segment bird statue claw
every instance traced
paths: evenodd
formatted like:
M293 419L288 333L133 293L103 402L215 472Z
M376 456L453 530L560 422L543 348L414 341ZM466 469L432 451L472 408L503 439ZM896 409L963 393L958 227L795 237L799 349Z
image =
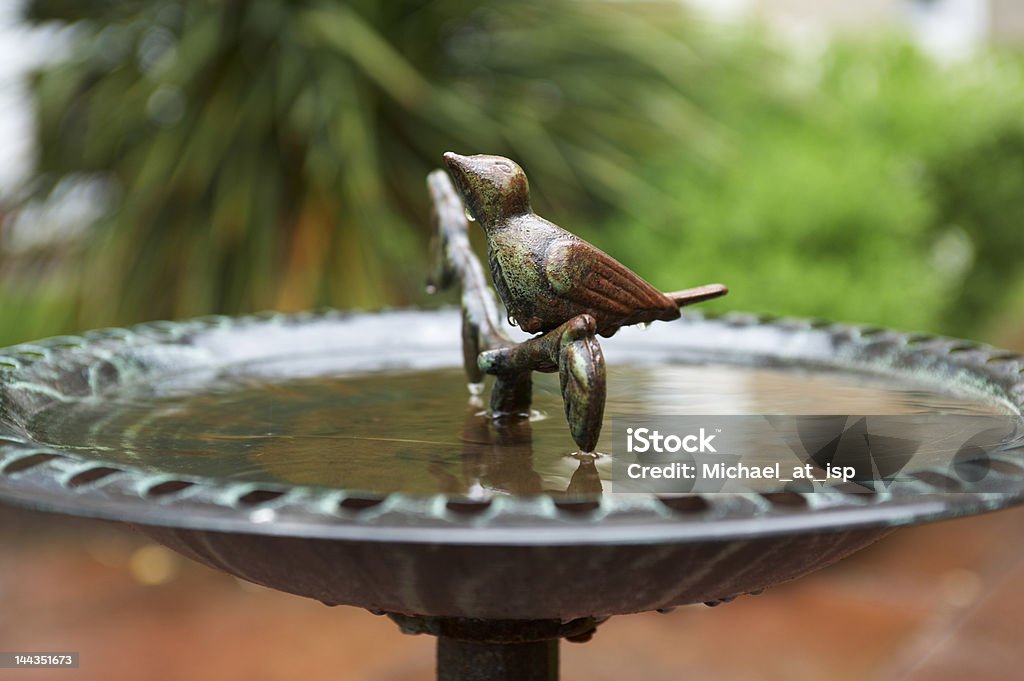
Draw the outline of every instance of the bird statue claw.
M432 292L449 288L458 280L462 289L461 301L464 368L471 384L478 384L485 374L497 377L491 395L491 413L494 418L528 418L532 396L532 372L558 373L569 431L581 452L594 453L601 430L606 394L606 367L597 335L609 337L623 326L680 318L679 307L724 295L728 289L718 283L665 294L597 248L532 212L526 175L514 161L498 156L462 156L449 152L443 156L454 182L440 169L429 174L427 183L433 207L430 272L427 289ZM468 237L467 209L485 229L491 277L510 318L526 332L540 334L516 343L502 326L494 291L487 285L481 264L473 252Z
M515 375L524 371L558 372L565 411L571 434L582 452L591 452L595 450L602 426L606 387L606 374L604 358L595 336L596 323L592 316L584 314L573 318L553 330L522 342L479 353L478 369L487 374L499 376Z
M606 374L604 357L599 343L591 330L589 335L575 339L563 345L559 355L559 375L565 413L572 437L582 452L595 452L602 425L606 393ZM565 334L563 339L571 335Z

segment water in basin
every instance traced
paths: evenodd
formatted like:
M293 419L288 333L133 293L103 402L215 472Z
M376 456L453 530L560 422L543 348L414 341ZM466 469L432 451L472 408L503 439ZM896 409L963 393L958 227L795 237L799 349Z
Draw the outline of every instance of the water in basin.
M342 488L378 493L401 492L426 495L442 492L459 495L600 493L612 467L603 463L584 469L572 454L574 446L565 426L556 375L535 375L534 405L539 415L526 427L496 433L479 404L468 404L464 375L458 368L297 378L277 378L237 369L195 386L165 390L122 390L97 398L60 404L38 414L30 426L36 438L59 449L74 442L77 455L176 475ZM617 414L993 414L1006 412L978 399L851 373L722 366L610 366L606 423ZM611 450L607 425L598 451Z

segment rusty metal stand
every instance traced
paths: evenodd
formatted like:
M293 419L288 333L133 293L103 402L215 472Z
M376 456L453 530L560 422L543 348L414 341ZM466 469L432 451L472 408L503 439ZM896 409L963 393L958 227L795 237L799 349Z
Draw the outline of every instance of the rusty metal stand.
M583 618L564 623L557 620L500 621L459 618L444 618L422 617L388 614L406 634L429 634L437 637L437 681L557 681L559 674L559 647L561 637L573 642L584 642L590 639L603 619Z
M437 681L557 681L559 673L559 641L555 639L518 644L474 643L439 636L437 644Z

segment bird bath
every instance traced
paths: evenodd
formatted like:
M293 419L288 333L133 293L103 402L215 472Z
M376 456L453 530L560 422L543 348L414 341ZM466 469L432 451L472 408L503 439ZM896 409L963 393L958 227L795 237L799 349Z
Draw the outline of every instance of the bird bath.
M0 350L0 501L38 509L124 522L197 561L256 583L336 605L352 605L391 615L406 632L439 636L438 678L556 678L558 639L586 640L605 617L688 604L730 600L828 565L901 526L995 510L1024 501L1024 458L1019 437L984 449L985 475L951 475L950 460L911 461L891 488L800 493L783 486L752 492L673 495L616 491L610 463L619 455L607 430L596 448L608 457L574 457L574 442L565 429L557 378L534 385L534 418L504 425L483 414L479 398L466 399L458 311L216 317L97 331ZM687 313L682 321L645 330L627 329L605 343L610 386L605 420L624 414L882 414L1019 415L1024 401L1024 358L984 346L878 329L739 315L711 318Z

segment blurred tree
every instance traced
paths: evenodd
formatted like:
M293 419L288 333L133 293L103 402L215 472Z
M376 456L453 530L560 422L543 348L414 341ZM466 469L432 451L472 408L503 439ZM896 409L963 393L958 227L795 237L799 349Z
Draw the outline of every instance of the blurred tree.
M72 25L70 57L38 74L35 86L40 154L35 194L42 197L68 176L103 176L112 188L110 210L92 226L72 262L78 326L271 308L291 310L322 305L365 306L416 301L421 290L426 212L424 177L446 151L506 153L523 161L535 183L538 200L585 223L632 198L655 203L664 198L638 171L653 152L667 146L698 162L716 154L714 124L705 113L722 81L745 76L761 60L756 54L723 47L693 26L679 3L584 0L469 1L271 0L256 2L193 0L33 0L26 11L32 22L62 21Z
M980 335L1013 310L1006 290L1024 290L1018 254L1024 251L1024 192L1024 60L987 52L966 65L937 65L901 39L839 41L814 54L778 51L754 26L713 27L692 20L675 0L425 1L241 0L32 0L26 11L33 22L64 22L70 46L67 56L38 74L35 84L40 159L32 196L62 195L83 179L106 189L103 215L61 248L61 261L22 254L0 265L0 342L99 325L218 312L421 303L427 210L423 178L445 151L504 153L522 162L533 182L534 203L543 214L591 239L666 289L714 279L728 282L733 294L716 306Z

